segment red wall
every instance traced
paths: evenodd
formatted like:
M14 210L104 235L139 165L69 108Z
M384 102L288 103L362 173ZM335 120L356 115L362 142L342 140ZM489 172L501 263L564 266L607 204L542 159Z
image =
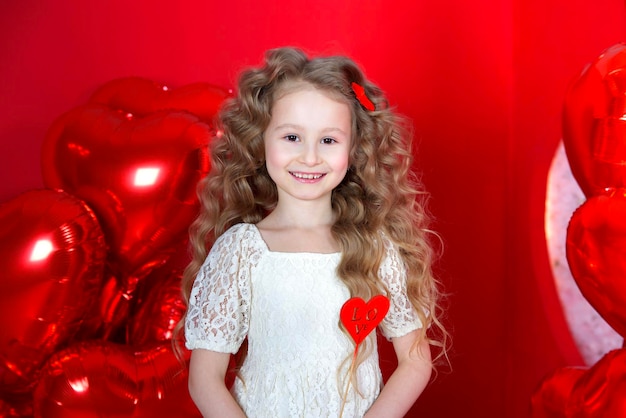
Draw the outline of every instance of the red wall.
M98 86L114 78L135 75L147 77L174 87L201 80L231 88L239 67L258 63L265 49L290 43L317 53L346 53L361 63L370 77L387 91L392 103L414 120L419 142L418 161L433 197L432 205L446 248L440 272L450 295L449 324L454 336L453 373L440 375L417 403L414 416L441 417L519 418L528 416L528 397L543 375L559 366L581 363L567 330L552 285L543 237L543 206L547 170L560 136L560 103L568 82L605 48L623 40L626 16L624 4L616 0L577 0L449 1L445 2L361 0L271 1L156 1L152 0L91 2L64 0L21 0L0 5L0 179L0 201L6 201L27 190L42 187L39 150L47 128L58 115L83 102Z

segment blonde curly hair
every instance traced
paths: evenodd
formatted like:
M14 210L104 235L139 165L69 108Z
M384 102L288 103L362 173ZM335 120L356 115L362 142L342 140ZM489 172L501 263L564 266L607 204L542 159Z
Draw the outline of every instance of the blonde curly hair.
M275 100L291 90L307 84L349 105L352 113L352 137L349 168L345 177L332 193L332 207L336 220L331 230L340 247L342 255L337 272L353 296L358 296L366 300L379 293L388 293L378 276L379 268L385 254L381 231L396 245L405 264L408 296L424 326L419 331L418 342L425 340L431 345L439 348L437 357L445 357L448 335L441 322L440 287L431 269L437 254L431 241L438 236L429 229L431 220L426 207L428 196L419 180L412 171L412 133L406 120L392 111L382 91L366 79L359 67L347 57L337 56L309 59L305 53L296 48L279 48L267 52L264 66L244 71L240 77L237 96L226 101L220 113L216 136L211 146L211 173L199 183L198 194L202 207L201 213L189 228L193 258L183 275L182 292L187 302L195 278L213 243L229 228L238 223L259 223L277 204L277 190L265 167L264 133L270 121L272 106ZM366 110L356 98L351 86L352 81L358 83L375 106L375 111ZM178 335L184 322L184 318L179 324Z

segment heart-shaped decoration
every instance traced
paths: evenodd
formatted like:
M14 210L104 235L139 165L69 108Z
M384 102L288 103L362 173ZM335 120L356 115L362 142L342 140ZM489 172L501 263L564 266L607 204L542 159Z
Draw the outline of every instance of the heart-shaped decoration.
M24 418L33 416L32 401L32 396L19 397L11 396L8 400L0 399L0 417L5 418Z
M3 277L0 281L0 391L6 393L16 393L30 390L37 373L48 358L62 345L67 343L78 330L90 307L97 300L101 285L106 254L104 236L96 217L84 202L64 192L51 190L32 190L0 206L0 271Z
M175 88L169 88L164 85L148 79L139 77L125 77L110 81L96 90L89 100L90 103L105 105L113 109L127 112L139 117L165 110L184 110L195 115L204 121L211 122L225 99L230 96L229 92L223 88L202 82L195 83Z
M531 400L532 418L565 418L564 413L567 407L567 403L571 397L572 391L577 382L588 370L584 368L574 367L565 367L556 370L548 376L543 379L539 387L532 395Z
M624 394L626 390L626 350L620 349L605 354L598 362L588 369L569 367L560 369L543 380L539 388L533 395L531 401L533 418L595 418L622 417L626 416L626 398Z
M58 118L50 129L42 147L43 178L47 187L60 188L84 200L95 212L103 228L109 247L110 264L115 277L131 276L136 279L145 276L154 266L163 262L172 246L180 242L198 211L198 202L195 192L197 183L209 170L208 144L210 139L210 127L195 116L182 111L160 112L141 118L131 117L102 105L87 105L75 109Z
M626 44L620 43L605 50L568 88L563 107L563 140L572 172L585 195L589 197L603 193L608 188L626 188L626 121L624 117L626 113Z
M587 418L597 418L620 417L626 416L626 360L626 350L618 349L607 353L582 376L578 380L572 390L566 410L566 417Z
M182 269L168 263L154 270L140 286L135 302L136 306L127 324L127 340L131 345L140 346L156 342L162 342L172 340L174 329L185 313L186 307L181 291Z
M167 418L171 417L194 418L201 416L190 397L187 388L187 380L188 376L186 364L175 356L170 342L153 345L144 349L135 349L130 346L116 344L108 342L95 342L91 341L77 344L55 354L46 365L34 393L35 418L121 418L125 417L144 418Z
M388 298L382 295L375 295L367 304L362 298L354 297L345 302L340 311L340 319L343 325L351 336L357 346L369 335L384 318L389 309L390 303Z
M570 220L567 231L566 252L568 263L573 276L583 295L605 320L622 336L626 336L626 190L622 189L619 193L596 196L589 199L575 211Z

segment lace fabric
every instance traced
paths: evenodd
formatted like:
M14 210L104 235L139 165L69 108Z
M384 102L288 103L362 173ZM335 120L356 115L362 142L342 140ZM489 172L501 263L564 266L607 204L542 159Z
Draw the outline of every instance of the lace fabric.
M217 240L198 274L191 293L185 331L187 349L199 348L227 353L236 353L244 339L248 336L248 355L231 391L248 417L327 417L338 416L341 405L343 382L347 375L355 344L338 327L340 307L351 295L335 273L341 254L295 253L271 252L254 224L237 224L230 229ZM389 241L385 240L387 253L380 269L380 275L390 292L390 310L380 326L386 338L400 337L422 325L404 293L404 267L398 253ZM359 395L352 387L344 411L344 417L362 417L378 395L382 384L375 338L372 334L369 339L373 350L357 371Z

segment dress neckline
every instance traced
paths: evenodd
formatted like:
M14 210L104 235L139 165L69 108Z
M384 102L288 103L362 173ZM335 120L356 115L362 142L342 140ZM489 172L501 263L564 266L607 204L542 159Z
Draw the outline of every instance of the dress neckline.
M307 251L299 252L273 251L269 247L256 224L249 224L255 232L258 240L262 245L265 252L270 254L285 255L296 255L303 256L301 255L314 256L340 256L341 252L324 253L316 252L305 252Z

